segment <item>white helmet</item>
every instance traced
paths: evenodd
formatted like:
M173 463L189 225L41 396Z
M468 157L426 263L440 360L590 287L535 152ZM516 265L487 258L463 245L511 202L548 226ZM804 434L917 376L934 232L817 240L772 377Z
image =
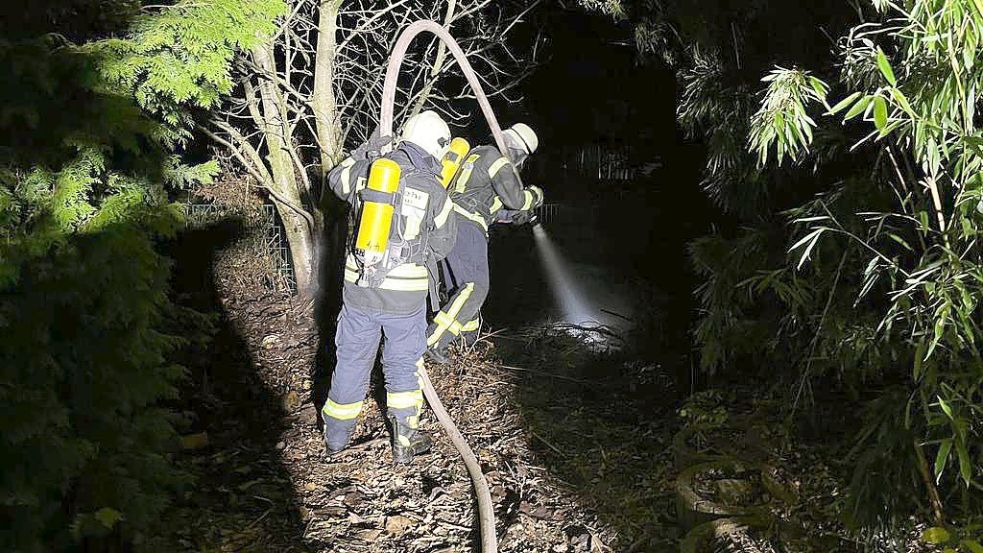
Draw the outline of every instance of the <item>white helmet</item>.
M400 140L413 143L422 148L438 160L442 159L450 145L451 135L450 128L438 113L428 110L409 118L404 124Z
M531 127L523 123L516 123L504 132L504 135L512 139L513 143L521 147L527 155L535 152L538 147L539 140L536 134Z

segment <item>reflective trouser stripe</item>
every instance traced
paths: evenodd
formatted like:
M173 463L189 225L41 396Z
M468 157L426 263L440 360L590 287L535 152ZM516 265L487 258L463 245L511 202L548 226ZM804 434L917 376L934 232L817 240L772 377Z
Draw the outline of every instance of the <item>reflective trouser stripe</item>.
M480 318L476 318L461 326L461 331L466 332L473 332L479 330L480 326Z
M390 410L403 410L409 409L413 412L404 416L405 423L411 428L417 428L419 425L419 421L423 403L423 394L421 389L402 392L387 392L387 408Z
M488 228L487 222L485 220L480 214L470 212L456 204L454 206L454 210L461 215L467 219L472 221L478 224L481 228L487 232Z
M328 399L322 409L322 413L325 417L329 417L340 420L349 420L357 418L363 406L363 401L346 404L340 404Z
M403 392L387 393L387 407L390 409L406 409L410 408L419 409L423 403L423 394L421 389Z
M469 281L460 291L450 307L446 312L442 311L437 314L434 319L437 325L433 333L427 340L427 345L431 346L437 343L444 332L449 330L453 335L459 335L461 328L461 324L456 320L459 313L474 290L474 283Z

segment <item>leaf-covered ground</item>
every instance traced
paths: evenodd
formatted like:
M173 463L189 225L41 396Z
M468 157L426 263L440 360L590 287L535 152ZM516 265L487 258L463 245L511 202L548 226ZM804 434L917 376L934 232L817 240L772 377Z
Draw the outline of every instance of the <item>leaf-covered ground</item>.
M208 368L196 371L196 420L186 432L198 440L180 461L197 479L171 514L170 526L181 529L167 539L170 548L200 551L352 551L405 552L474 551L477 535L472 488L460 458L433 419L425 426L437 439L434 451L406 467L394 466L378 402L369 401L357 427L352 448L338 458L325 457L315 405L327 390L317 360L320 337L309 305L297 305L281 294L253 294L218 274L219 332L210 350L200 352L196 362ZM501 551L655 551L675 541L674 526L666 521L671 496L666 485L668 430L656 414L673 406L671 393L658 394L660 406L629 398L644 397L613 368L595 364L588 370L573 360L592 358L588 347L557 329L490 337L457 354L450 365L428 365L436 388L483 465L495 501ZM384 394L375 375L373 397Z
M821 421L812 440L796 440L782 415L780 399L743 382L683 400L673 383L679 367L669 370L602 347L607 334L550 323L522 330L504 330L487 335L472 348L455 352L451 364L427 366L438 393L479 457L492 491L502 552L676 552L683 534L674 485L680 464L671 442L682 424L729 424L727 420L754 419L764 424L764 455L798 496L795 501L773 505L771 517L778 522L784 552L861 551L845 530L841 518L844 481L838 459L851 427L842 409ZM191 351L181 430L187 439L178 462L195 477L162 522L169 532L144 544L147 551L260 552L476 552L475 504L468 476L456 451L432 418L424 426L437 439L434 451L408 466L394 466L380 409L384 391L376 373L370 401L357 426L352 448L334 459L325 456L316 410L327 394L326 359L330 359L332 337L318 328L312 303L298 303L285 294L271 293L262 278L250 278L252 257L231 249L196 268L183 261L176 285L184 303L218 315L217 333L207 350ZM193 234L191 243L212 254L240 238L231 230L212 244ZM715 449L732 457L748 450L748 440L724 439ZM906 551L925 551L910 544Z

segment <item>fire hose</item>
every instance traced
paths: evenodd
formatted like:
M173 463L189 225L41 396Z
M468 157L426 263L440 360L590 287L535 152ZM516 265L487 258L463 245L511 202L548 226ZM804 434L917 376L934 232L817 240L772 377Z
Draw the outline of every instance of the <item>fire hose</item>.
M381 136L386 137L392 136L393 114L398 77L405 54L412 40L422 32L430 32L442 41L455 58L476 97L500 152L507 156L508 152L501 129L479 81L465 54L447 30L434 21L420 20L407 27L399 37L389 60L384 83L379 127ZM478 517L481 541L481 552L486 553L497 553L498 549L494 509L488 485L477 459L466 440L456 426L437 395L426 371L421 368L420 375L423 386L423 392L437 419L462 457L474 486L478 505Z

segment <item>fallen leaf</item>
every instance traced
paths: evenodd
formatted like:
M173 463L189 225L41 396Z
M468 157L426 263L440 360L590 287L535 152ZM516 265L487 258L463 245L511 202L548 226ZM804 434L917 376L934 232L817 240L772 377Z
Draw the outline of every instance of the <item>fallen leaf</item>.
M209 442L207 431L194 434L186 435L181 437L181 448L184 450L194 450L201 449L208 446Z
M357 535L361 540L369 542L375 542L382 533L382 531L377 529L369 529L358 532Z
M300 396L294 391L289 391L283 398L282 403L285 410L289 412L294 410L300 403Z
M393 516L386 519L385 528L388 533L396 535L404 533L406 529L413 525L413 521L405 516Z

